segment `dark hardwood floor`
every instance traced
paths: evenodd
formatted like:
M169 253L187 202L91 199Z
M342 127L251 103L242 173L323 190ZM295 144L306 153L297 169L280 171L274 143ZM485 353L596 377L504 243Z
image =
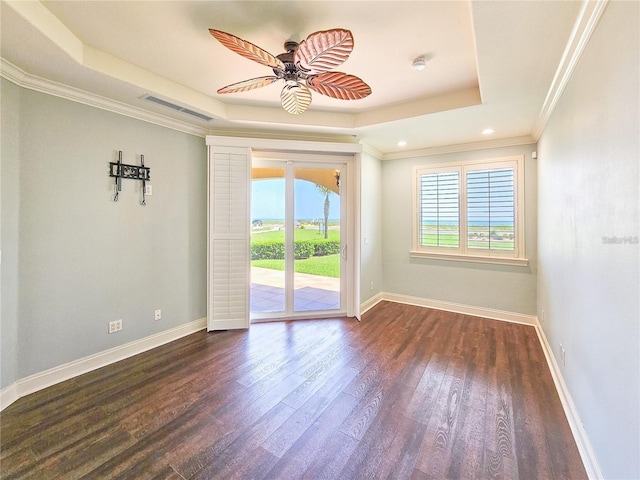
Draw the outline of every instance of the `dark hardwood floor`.
M382 301L364 316L362 323L345 319L254 324L249 331L201 332L20 399L0 413L0 465L2 478L181 479L441 479L584 479L586 475L533 327L513 324Z

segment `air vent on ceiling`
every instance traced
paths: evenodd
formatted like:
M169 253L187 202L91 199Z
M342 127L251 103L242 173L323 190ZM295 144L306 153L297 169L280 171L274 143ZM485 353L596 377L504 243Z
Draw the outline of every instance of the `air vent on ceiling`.
M214 118L187 108L159 98L151 95L146 95L141 98L146 100L157 104L186 114L203 120L210 121Z

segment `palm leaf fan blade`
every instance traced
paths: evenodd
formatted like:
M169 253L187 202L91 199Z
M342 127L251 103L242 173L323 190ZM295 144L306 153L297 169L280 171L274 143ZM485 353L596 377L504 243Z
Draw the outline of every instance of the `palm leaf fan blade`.
M265 66L273 68L284 69L284 65L281 60L257 46L234 35L214 29L209 29L210 34L215 38L223 45L238 54L242 56Z
M340 72L326 72L316 75L312 75L307 78L307 84L309 88L319 93L333 98L345 100L355 100L364 98L371 94L371 88L362 80L358 77Z
M313 73L322 73L334 68L345 62L348 58L353 49L354 43L352 34L349 30L339 29L316 32L311 34L299 44L294 54L294 64L299 68L305 71Z
M287 83L284 87L281 93L281 102L284 110L291 114L300 114L307 110L311 103L311 93L305 84L298 83Z
M264 77L260 77L247 80L228 85L219 89L217 92L218 94L235 93L249 91L258 88L266 86L271 84L280 79L275 76L266 76Z

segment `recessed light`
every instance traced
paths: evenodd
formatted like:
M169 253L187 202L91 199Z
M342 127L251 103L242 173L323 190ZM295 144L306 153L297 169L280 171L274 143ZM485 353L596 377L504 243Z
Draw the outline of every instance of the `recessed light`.
M486 128L488 129L484 129L481 133L484 135L489 135L493 133L494 133L494 129L490 128Z
M402 147L403 147L407 145L407 142L403 140L397 142L397 146Z

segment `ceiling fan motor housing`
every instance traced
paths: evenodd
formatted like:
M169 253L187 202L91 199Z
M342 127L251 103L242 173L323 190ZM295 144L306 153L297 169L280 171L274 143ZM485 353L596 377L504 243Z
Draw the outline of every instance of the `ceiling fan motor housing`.
M298 43L293 41L287 41L284 45L286 52L276 56L284 65L286 69L282 70L277 68L272 69L278 78L282 78L286 81L297 81L300 79L306 79L307 76L301 69L297 68L294 62L294 53L298 46Z

